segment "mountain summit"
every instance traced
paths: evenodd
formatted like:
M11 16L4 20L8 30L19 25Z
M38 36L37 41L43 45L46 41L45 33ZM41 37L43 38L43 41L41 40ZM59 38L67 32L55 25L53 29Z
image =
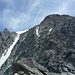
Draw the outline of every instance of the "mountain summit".
M5 61L3 64L1 63L0 75L75 75L75 17L69 16L70 15L66 15L52 14L54 15L49 15L38 25L32 28L27 31L25 31L21 33L20 32L18 33L13 34L14 38L15 37L10 45L8 45L10 44L5 44L10 46L6 46L7 48L7 50L4 56L6 56L7 59L6 60L3 58ZM11 34L6 28L3 33L2 31L0 34L0 36L1 44L7 41L7 43L8 43L9 38L4 36L5 35L6 35L8 31L11 36ZM13 38L12 35L10 39ZM6 40L1 40L4 38ZM7 55L9 53L9 54L8 58ZM10 54L9 51L10 51L11 51ZM0 54L3 55L3 54L4 53ZM4 51L5 49L2 51ZM3 38L2 36L3 35Z

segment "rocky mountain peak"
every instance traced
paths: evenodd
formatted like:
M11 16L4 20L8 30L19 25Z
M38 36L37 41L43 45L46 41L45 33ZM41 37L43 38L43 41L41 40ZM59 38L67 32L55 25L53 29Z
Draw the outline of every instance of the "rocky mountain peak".
M55 18L57 21L56 17L57 18L61 19L59 18L69 19L74 18L72 16L64 14L63 15L55 14L51 14L53 15L49 15L44 19L48 18L47 19L51 18Z
M67 15L63 15L55 14L51 14L53 15L48 15L41 23L40 25L43 26L41 25L45 26L43 25L54 27L58 25L63 22L64 23L68 21L70 22L70 21L75 23L74 19L75 21L75 17L74 17Z
M48 74L51 75L75 75L75 17L69 16L70 15L66 15L52 14L54 15L49 15L38 25L30 29L26 32L22 34L21 33L18 41L15 45L15 46L12 50L12 52L7 60L1 69L0 74L3 75L14 75L12 74L22 75L23 72L23 75L26 74L33 75L31 74L36 75L48 75ZM42 68L41 70L40 64L41 65L45 67L45 69L47 69L49 73L47 74L45 72ZM36 73L32 71L35 69L37 70L35 71L39 71L41 72L40 74L36 74ZM15 66L12 65L15 63ZM38 65L35 64L39 63L38 64ZM14 70L13 68L14 66ZM39 68L40 66L40 70ZM17 67L18 66L20 67Z
M5 51L6 50L7 50L14 41L16 36L17 36L17 33L15 32L10 32L6 27L3 32L0 32L0 58Z
M10 32L6 27L3 32L6 34L9 34Z

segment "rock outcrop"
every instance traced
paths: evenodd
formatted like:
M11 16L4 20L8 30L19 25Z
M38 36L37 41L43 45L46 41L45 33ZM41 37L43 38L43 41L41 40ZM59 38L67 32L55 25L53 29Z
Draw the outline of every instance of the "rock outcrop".
M12 71L9 72L5 71L7 72L3 75L10 75L8 74L17 75L50 75L47 69L46 69L42 66L33 60L34 59L29 58L25 58L23 59L22 59L13 64L13 67ZM10 66L10 68L11 68L11 67ZM8 71L9 71L9 70L8 69Z
M0 74L3 75L8 70L8 73L13 72L13 70L12 69L8 67L8 66L12 65L11 66L19 60L22 60L24 58L31 58L37 62L37 63L42 65L43 66L48 69L49 73L53 75L75 75L75 17L74 17L67 15L61 15L55 14L57 15L50 15L45 18L44 21L41 22L40 25L38 25L30 29L26 32L20 35L20 37L18 41L14 47L11 54L10 55L10 56L2 67L0 71ZM23 66L24 66L25 70L27 66L28 67L32 67L26 64L28 66L21 65L23 64L20 65ZM39 71L37 66L37 71ZM8 74L10 75L11 75L13 74ZM9 71L8 69L9 68Z
M10 32L6 27L5 30L2 32L0 32L0 58L6 49L7 52L7 50L14 41L17 34L15 33L17 32Z

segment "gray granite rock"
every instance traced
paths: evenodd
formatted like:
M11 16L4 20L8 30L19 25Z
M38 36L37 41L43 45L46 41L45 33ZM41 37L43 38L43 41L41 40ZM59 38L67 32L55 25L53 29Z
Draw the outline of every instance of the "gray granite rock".
M6 62L3 66L0 72L2 74L0 75L4 75L3 74L6 70L9 65L11 65L17 61L22 59L25 58L31 58L37 62L39 64L40 64L49 70L49 72L53 74L54 75L73 75L71 74L75 75L75 17L74 17L67 15L61 15L55 14L57 15L50 15L45 18L40 24L30 29L26 32L20 35L20 38L13 49L11 54L7 61ZM12 69L9 69L9 73L10 71Z
M16 36L17 36L16 32L10 32L6 27L5 30L2 32L0 32L0 58L6 49L7 50L14 41Z

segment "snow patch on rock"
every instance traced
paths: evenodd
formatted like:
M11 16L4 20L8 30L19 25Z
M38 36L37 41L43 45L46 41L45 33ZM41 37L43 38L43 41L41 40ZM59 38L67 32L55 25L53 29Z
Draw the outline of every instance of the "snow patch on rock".
M21 34L27 32L25 31L29 31L28 30L16 32L18 34L15 39L12 45L6 50L5 51L2 55L2 57L0 59L0 69L2 66L8 58L10 55L12 50L19 39L20 35Z
M39 32L39 27L36 27L36 34L39 38L40 37Z
M50 28L48 34L50 34L53 29L54 28Z
M27 32L29 30L25 30L23 31L15 32L20 35L21 34Z
M17 35L14 42L13 43L8 49L9 50L5 50L4 54L3 52L1 59L0 57L0 67L3 65L10 55L12 50L14 46L17 42L19 39L19 35ZM6 53L6 51L7 51L7 52Z

